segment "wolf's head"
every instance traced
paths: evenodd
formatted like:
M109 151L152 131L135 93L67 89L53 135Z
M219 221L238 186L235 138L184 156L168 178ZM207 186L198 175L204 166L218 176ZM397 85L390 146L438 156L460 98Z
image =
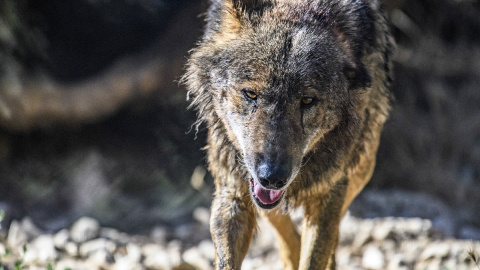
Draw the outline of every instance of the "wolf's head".
M350 110L362 90L370 84L370 77L360 60L364 51L365 38L359 36L369 29L358 29L360 23L347 16L348 12L367 13L357 6L349 8L334 6L329 7L314 1L305 1L292 5L284 1L254 1L226 0L214 2L210 12L205 36L191 57L185 79L193 100L192 104L198 108L201 117L210 121L221 121L230 141L238 151L250 177L250 191L253 199L259 207L269 209L279 204L285 191L294 180L304 164L327 134L355 117ZM344 16L345 22L336 22Z

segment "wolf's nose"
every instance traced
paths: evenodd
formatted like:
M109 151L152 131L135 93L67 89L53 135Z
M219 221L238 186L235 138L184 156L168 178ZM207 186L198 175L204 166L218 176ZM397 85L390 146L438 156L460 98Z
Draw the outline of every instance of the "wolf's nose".
M257 175L260 183L263 187L271 189L280 189L284 187L287 183L291 173L291 167L290 162L279 162L273 163L265 162L261 162L257 168Z

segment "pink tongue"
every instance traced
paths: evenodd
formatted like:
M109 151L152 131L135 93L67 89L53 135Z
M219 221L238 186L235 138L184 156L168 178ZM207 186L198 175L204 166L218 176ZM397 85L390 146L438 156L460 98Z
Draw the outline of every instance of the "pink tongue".
M272 204L279 200L282 194L283 194L283 190L268 190L264 189L259 185L255 182L254 183L254 193L260 201L264 204Z

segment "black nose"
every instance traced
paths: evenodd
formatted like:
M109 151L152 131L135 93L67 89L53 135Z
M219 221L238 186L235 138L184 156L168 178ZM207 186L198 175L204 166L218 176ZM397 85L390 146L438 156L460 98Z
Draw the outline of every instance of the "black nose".
M291 174L292 167L291 162L287 159L281 159L271 160L267 159L258 163L257 170L256 168L258 178L261 185L266 188L273 189L281 189L286 185Z

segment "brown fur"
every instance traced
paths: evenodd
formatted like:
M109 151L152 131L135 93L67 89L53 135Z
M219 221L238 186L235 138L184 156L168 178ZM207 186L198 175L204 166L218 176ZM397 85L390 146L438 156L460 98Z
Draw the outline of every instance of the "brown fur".
M373 172L381 130L390 109L390 59L392 44L390 33L377 1L345 0L340 1L314 0L212 0L208 14L205 34L189 60L186 74L183 79L189 90L189 97L199 116L197 127L204 121L208 126L208 143L207 147L209 168L215 179L216 190L212 206L211 231L216 250L216 269L240 269L255 229L257 213L266 218L275 228L285 269L334 269L339 223L351 202L369 180ZM289 210L303 206L305 214L300 235L288 216Z

